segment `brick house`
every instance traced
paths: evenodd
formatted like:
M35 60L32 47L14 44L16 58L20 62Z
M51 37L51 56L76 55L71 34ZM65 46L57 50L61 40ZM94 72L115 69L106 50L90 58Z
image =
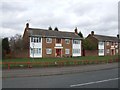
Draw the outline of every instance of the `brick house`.
M94 31L92 31L91 34L90 34L85 38L87 39L91 42L95 44L97 46L97 50L94 50L94 54L99 55L97 56L102 56L111 55L109 56L113 55L117 55L118 53L118 37L107 36L94 34Z
M73 56L71 57L81 56L81 39L83 39L79 37L77 33L77 30L74 31L76 32L66 32L51 30L43 29L33 28L29 28L29 23L27 23L26 26L25 31L24 29L23 40L25 48L27 48L28 52L28 57L32 58L35 57L33 58L55 57L69 57Z

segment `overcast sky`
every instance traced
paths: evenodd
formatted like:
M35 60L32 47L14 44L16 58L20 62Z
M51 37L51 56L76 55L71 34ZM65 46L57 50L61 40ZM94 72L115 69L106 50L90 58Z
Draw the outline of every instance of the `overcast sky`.
M74 32L74 28L77 27L78 27L78 32L81 31L85 37L86 36L92 31L95 31L96 34L108 35L112 36L116 36L118 32L118 1L120 0L1 0L0 3L0 23L1 21L0 30L0 37L11 36L12 36L18 33L22 35L23 34L26 22L29 21L30 27L33 28L40 28L47 29L50 25L53 29L57 26L60 31L67 31Z

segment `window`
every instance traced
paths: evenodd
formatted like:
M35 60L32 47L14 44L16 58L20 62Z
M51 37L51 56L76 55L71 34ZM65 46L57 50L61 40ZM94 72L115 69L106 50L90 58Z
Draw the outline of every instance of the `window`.
M75 54L79 54L80 53L80 49L73 49L73 53Z
M70 42L70 40L69 39L65 39L66 44L69 44Z
M70 49L65 49L65 54L70 54Z
M104 42L99 42L99 45L104 45Z
M37 43L41 42L41 38L39 37L31 37L31 42Z
M80 40L73 40L73 44L80 44Z
M103 49L99 49L99 53L104 53L104 50Z
M60 38L56 38L56 43L61 43L61 39Z
M107 46L111 43L107 42Z
M52 49L47 48L46 50L46 54L52 54Z
M118 49L116 49L116 53L118 54Z
M46 43L52 43L52 38L46 38Z
M112 42L112 45L114 45L114 42Z
M33 52L33 48L31 48L31 55Z
M107 53L111 52L110 51L110 49L107 49Z
M41 48L31 48L31 54L41 54Z

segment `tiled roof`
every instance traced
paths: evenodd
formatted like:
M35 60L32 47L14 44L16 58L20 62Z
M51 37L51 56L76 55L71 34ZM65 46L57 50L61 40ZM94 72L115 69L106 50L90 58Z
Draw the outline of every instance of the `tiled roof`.
M97 36L96 34L92 36L95 37L97 40L102 41L111 41L118 42L118 38L116 37L110 36L98 35Z
M62 38L66 38L79 39L83 39L79 37L81 36L76 35L74 32L69 32L57 31L44 29L30 28L29 29L29 35L32 36L36 36L36 35L44 37L53 37Z

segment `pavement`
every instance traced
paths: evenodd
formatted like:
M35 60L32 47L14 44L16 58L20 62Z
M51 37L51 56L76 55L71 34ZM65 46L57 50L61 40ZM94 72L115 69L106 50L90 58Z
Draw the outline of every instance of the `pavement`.
M42 76L57 75L68 74L75 73L86 72L93 71L102 70L116 68L118 67L118 63L109 63L105 64L101 64L89 65L85 65L71 66L57 67L53 67L37 68L33 68L21 69L23 68L17 69L13 69L7 70L9 69L3 69L2 72L2 78L9 78L13 77L11 78L20 77L29 77L38 76Z

